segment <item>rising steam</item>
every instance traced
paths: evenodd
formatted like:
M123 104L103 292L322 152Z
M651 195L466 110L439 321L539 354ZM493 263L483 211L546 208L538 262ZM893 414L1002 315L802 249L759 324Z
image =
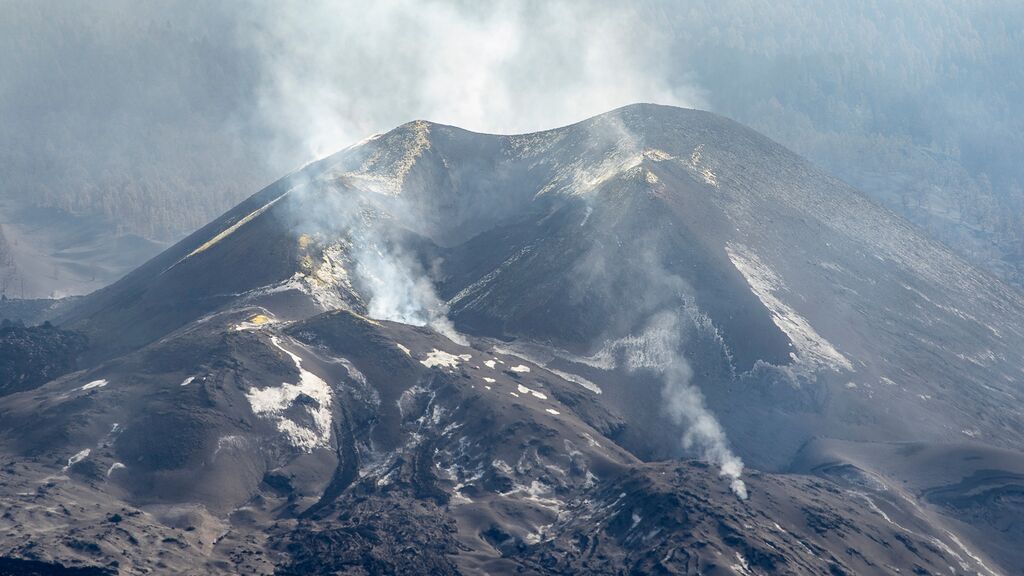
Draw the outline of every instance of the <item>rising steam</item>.
M658 374L663 380L662 391L666 412L675 423L686 428L682 441L684 448L695 450L705 459L717 465L721 475L729 480L731 490L743 501L748 497L747 488L741 477L744 466L742 460L731 451L725 434L718 421L705 405L703 396L698 388L692 384L693 372L685 358L679 353L679 344L682 338L679 315L668 310L652 316L642 333L608 343L597 357L604 365L622 362L629 371L647 370Z
M396 248L383 247L380 243L369 241L361 245L356 252L356 276L368 296L367 313L370 318L393 321L416 326L429 326L440 334L459 344L468 345L466 339L458 333L447 316L447 306L436 294L432 281L418 261Z
M345 278L357 292L366 309L358 311L373 319L393 321L416 326L428 326L462 346L468 344L447 317L447 305L437 296L430 273L414 255L394 236L418 214L403 197L388 197L386 211L376 203L383 198L375 192L335 181L325 180L309 181L302 171L293 176L292 200L287 205L289 223L297 237L303 235L323 244L322 250L332 244L343 247L347 267L353 278ZM346 298L331 298L331 302L345 302ZM334 285L328 289L345 288Z
M574 2L500 0L484 4L435 0L382 0L366 3L314 0L302 3L272 2L255 4L238 32L246 48L260 55L259 118L276 140L266 151L272 164L293 163L328 154L363 137L418 118L483 132L522 133L564 125L632 102L656 102L690 107L704 105L701 91L687 84L686 78L672 72L673 60L666 57L667 30L656 27L631 3L594 3L583 10Z

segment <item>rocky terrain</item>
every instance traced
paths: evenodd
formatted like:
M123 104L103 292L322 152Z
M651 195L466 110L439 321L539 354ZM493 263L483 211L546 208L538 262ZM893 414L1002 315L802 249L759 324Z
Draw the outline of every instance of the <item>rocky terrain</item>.
M26 327L22 323L3 320L0 324L0 357L5 361L0 369L0 394L5 394L32 389L75 369L77 358L87 347L87 339L80 334L61 330L48 323L33 327Z
M0 554L15 573L31 574L39 565L110 573L383 574L533 573L834 574L1018 574L1023 478L1021 394L1024 301L1019 293L972 267L895 216L758 133L710 113L637 104L568 127L522 136L489 136L418 121L364 141L282 179L112 285L59 309L54 322L89 338L76 370L0 401Z

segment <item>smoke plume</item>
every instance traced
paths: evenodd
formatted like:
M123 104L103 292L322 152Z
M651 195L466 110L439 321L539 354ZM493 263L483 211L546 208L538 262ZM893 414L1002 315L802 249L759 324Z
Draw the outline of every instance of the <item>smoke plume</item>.
M440 334L461 345L468 345L467 340L457 332L453 324L447 317L447 306L436 294L432 280L420 263L397 247L387 247L378 241L368 239L356 248L356 275L368 296L367 311L369 318L393 321L416 326L429 326ZM372 237L380 232L373 230L367 236Z
M386 211L377 203L383 199L375 193L335 181L309 181L301 171L293 176L292 201L287 204L289 224L296 235L305 235L319 244L321 251L333 244L340 249L347 261L341 265L354 276L347 279L365 303L365 312L370 318L420 326L428 326L457 343L465 345L467 341L457 332L447 316L447 305L437 296L431 275L414 253L407 248L400 237L402 230L418 213L403 196L386 198ZM328 289L343 289L345 282L338 283L335 278L335 285Z
M260 57L261 77L256 114L277 140L269 150L273 158L320 157L368 135L414 119L425 119L483 132L522 133L563 125L630 103L641 101L688 106L702 105L701 94L671 70L672 60L665 57L666 31L653 28L630 3L596 3L582 11L576 3L501 0L483 5L469 2L393 0L363 3L316 0L297 5L286 3L261 3L239 30L241 41Z
M630 372L645 370L658 374L663 381L662 393L666 412L675 423L687 429L682 440L684 448L696 451L706 460L719 466L720 475L728 479L732 491L743 501L748 497L746 486L741 477L744 466L742 460L731 451L724 431L715 417L706 406L700 389L692 383L693 373L688 363L678 350L683 337L678 312L664 311L653 316L639 335L630 336L608 343L598 355L603 364L622 363Z

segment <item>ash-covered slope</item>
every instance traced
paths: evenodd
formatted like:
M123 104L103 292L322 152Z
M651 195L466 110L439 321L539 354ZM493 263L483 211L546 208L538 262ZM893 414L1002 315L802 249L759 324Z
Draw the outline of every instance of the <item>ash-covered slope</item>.
M507 572L864 573L891 571L1013 573L1016 532L983 513L994 505L1019 510L1021 456L1024 299L777 144L709 112L637 104L560 129L520 136L486 135L415 121L290 174L115 284L74 304L59 321L90 336L85 370L4 399L2 448L14 464L4 471L4 490L20 497L9 506L4 554L48 561L105 564L120 547L134 546L120 568L243 571ZM952 474L938 485L904 484L909 472L889 457L855 457L855 451L817 449L812 438L855 443L878 455L895 441L963 455L999 447L1003 481L979 483ZM40 510L84 502L44 521ZM914 472L926 476L942 459L928 457Z
M600 396L516 356L457 345L426 328L369 320L341 311L295 323L277 322L259 308L218 314L135 353L5 399L3 452L15 456L0 472L4 555L69 567L92 566L128 574L155 572L290 574L337 573L468 574L525 571L531 573L866 573L904 566L938 574L950 563L975 566L966 544L958 544L912 506L896 504L883 517L865 508L866 496L847 495L830 482L805 476L749 474L749 499L737 499L715 469L695 461L646 464L613 442L624 421L601 404Z
M523 136L489 136L422 122L411 123L313 164L273 185L108 289L98 292L65 315L62 322L91 331L97 359L136 348L204 315L239 301L296 291L312 297L287 300L286 318L302 318L324 309L346 308L373 316L422 324L445 308L460 331L510 341L525 352L531 343L544 344L537 354L607 383L609 397L644 383L621 384L631 375L603 368L622 363L623 338L658 338L658 323L669 322L685 341L679 351L746 457L763 466L782 467L806 439L823 433L852 439L975 440L1019 448L1023 432L1017 399L1022 373L1024 302L1020 294L967 265L893 215L758 134L710 113L638 104L565 128ZM435 285L438 298L421 295Z

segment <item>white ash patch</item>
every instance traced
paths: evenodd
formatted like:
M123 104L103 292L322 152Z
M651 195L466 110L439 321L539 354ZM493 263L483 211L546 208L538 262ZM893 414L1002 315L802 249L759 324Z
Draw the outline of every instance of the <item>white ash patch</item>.
M295 384L284 382L280 387L250 388L246 395L254 414L274 420L278 429L293 446L305 452L309 452L318 447L328 447L330 443L332 418L332 392L329 385L319 377L302 368L302 359L280 345L279 339L275 336L271 340L272 344L290 357L300 374L299 382ZM314 421L312 427L301 425L284 416L284 412L293 405L300 395L305 395L316 401L316 406L305 405L304 407Z
M102 439L97 442L97 448L107 448L112 446L117 437L123 430L119 423L113 423L110 430Z
M523 539L526 544L533 545L538 544L545 540L546 530L550 528L552 524L538 527L536 532L531 532L525 535Z
M213 454L213 459L215 461L219 453L224 450L237 449L244 449L247 444L246 440L243 436L237 435L225 435L218 438L217 446Z
M660 149L646 148L642 154L647 159L656 162L660 162L675 159L675 157Z
M957 536L946 529L946 535L969 557L983 570L991 576L995 576L998 573L989 568L982 560L979 556L974 553L966 546L963 543Z
M719 185L717 176L713 171L704 158L704 145L700 144L694 148L689 159L680 159L680 161L689 171L697 176L707 184L718 189Z
M510 371L518 373L529 373L530 369L528 366L520 364L510 368Z
M739 564L731 564L731 568L737 573L744 576L752 576L752 572L750 571L748 562L740 553L736 552L735 555Z
M576 374L563 371L546 366L545 369L566 381L571 382L580 386L595 394L602 394L602 389L595 383L583 377Z
M698 144L688 158L677 157L659 149L647 148L643 150L637 160L643 159L653 162L662 162L672 160L676 161L686 168L688 172L702 180L707 184L716 188L720 187L717 176L705 158L704 144ZM628 171L630 165L624 164Z
M80 390L84 391L92 389L105 387L109 384L108 380L104 379L99 379L90 382L80 387Z
M86 459L91 453L91 448L86 448L71 456L67 461L67 465L63 467L63 471L66 471L73 466L78 463Z
M582 432L582 436L587 440L589 446L599 448L602 446L587 432Z
M473 503L474 500L464 495L462 491L466 486L466 482L460 482L459 479L462 475L462 469L458 464L453 462L447 467L440 462L435 462L435 467L442 473L445 478L453 484L452 489L450 493L452 497L451 504L457 506L463 504Z
M485 360L484 365L491 369L495 369L496 365L496 361L492 359L490 360Z
M554 409L550 408L546 408L545 411L553 415L560 415L560 412Z
M368 381L365 375L350 361L346 358L341 357L336 360L346 369L347 376L364 388L369 388ZM370 395L376 398L374 402L375 404L379 403L379 397L375 390L371 389L373 393Z
M532 503L542 508L549 510L557 515L565 509L565 502L555 496L555 492L552 486L537 480L531 480L529 485L514 482L512 490L501 494L504 496L519 496L521 500Z
M190 376L186 378L181 382L180 386L187 386L192 383L195 379L196 377L194 376Z
M410 349L402 344L396 342L396 347L407 355L407 356L412 357L412 354Z
M543 400L547 400L547 396L540 392L531 389L521 384L519 384L517 389L520 394L531 395L539 399Z
M520 343L513 348L495 347L494 351L500 353L507 354L543 367L550 372L567 381L572 382L596 394L601 394L602 390L597 384L577 374L553 368L549 365L556 359L561 359L574 363L606 370L614 369L614 358L601 358L601 359L582 357L557 348L553 348L546 344L541 345L529 344L524 345Z
M490 291L489 286L493 279L497 277L509 268L516 262L532 251L532 247L528 246L521 249L507 259L497 268L489 272L471 285L466 287L453 297L447 301L449 308L464 301L470 302L478 302L485 298Z
M458 355L454 355L438 349L433 349L424 360L419 362L426 367L440 367L452 369L458 366L461 361L467 361L471 360L472 356L468 354Z
M853 365L832 344L815 331L808 321L780 299L778 293L786 288L781 279L751 251L744 246L730 243L725 248L734 266L744 277L754 293L771 313L773 321L789 338L796 348L798 358L811 364L826 367L838 372L842 369L853 372Z
M611 370L617 368L617 357L621 355L626 367L630 370L647 369L663 369L673 356L673 349L675 338L673 325L659 325L650 327L640 334L632 334L605 343L595 355L589 358L592 366L607 370Z
M500 459L494 459L491 464L493 468L506 475L511 476L515 474L515 472L510 465Z
M286 292L291 291L295 291L303 293L308 293L306 287L303 283L304 274L300 272L296 272L289 278L273 284L262 286L234 295L250 300L257 297ZM201 318L199 322L204 322L214 315Z
M487 377L483 377L483 380L488 383L494 383L497 381L493 378Z
M957 307L936 302L921 291L909 285L903 284L901 286L906 290L914 294L924 301L938 309L954 315L964 320L972 322L977 325L988 330L998 338L1002 337L1001 331L983 322L972 315L964 312Z
M106 473L106 477L110 477L112 473L116 471L121 469L125 469L127 467L123 463L119 462L114 462L108 469Z

